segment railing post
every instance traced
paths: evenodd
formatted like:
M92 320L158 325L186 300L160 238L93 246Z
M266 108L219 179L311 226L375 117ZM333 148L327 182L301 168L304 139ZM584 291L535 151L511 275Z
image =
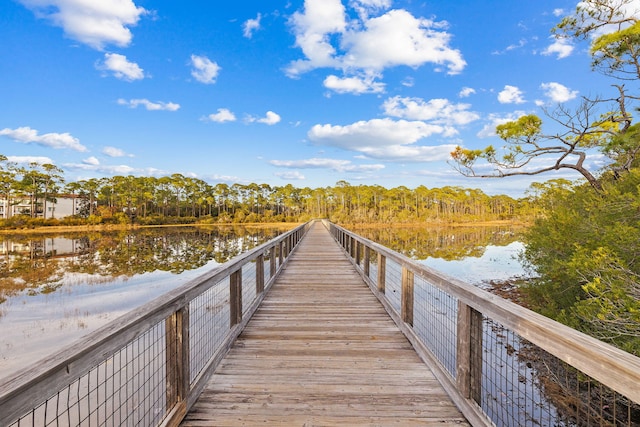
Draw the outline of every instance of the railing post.
M355 240L354 238L350 236L349 239L349 254L352 259L356 258L355 257Z
M172 415L173 420L181 421L186 413L186 400L189 392L190 384L190 380L189 376L190 368L189 363L190 359L189 326L189 310L188 305L169 316L165 321L166 359L166 405L168 410ZM171 410L175 405L181 405L175 410Z
M264 254L259 254L256 259L256 293L257 295L261 294L264 290Z
M480 404L481 400L482 364L482 338L483 332L482 327L483 317L481 313L459 300L458 305L457 334L457 354L456 381L459 391L464 398L471 399Z
M413 325L414 292L414 273L403 266L401 275L402 287L402 293L401 316L404 322L412 326Z
M242 321L242 268L241 268L230 275L230 326L232 327L238 324Z
M378 261L377 284L377 289L381 294L385 294L386 280L386 257L380 253L378 253Z
M291 248L290 243L290 237L292 236L288 235L284 240L284 257L285 259L289 257L290 252Z
M283 262L283 241L280 241L278 244L278 252L279 264L277 265L281 266Z
M362 251L360 242L356 240L355 243L355 259L356 265L360 265L361 259L361 251Z
M363 268L365 277L369 278L370 270L370 255L371 257L370 251L370 247L366 245L364 247L364 259Z
M275 275L277 267L276 264L276 247L275 245L270 248L269 258L270 264L270 278L273 278Z

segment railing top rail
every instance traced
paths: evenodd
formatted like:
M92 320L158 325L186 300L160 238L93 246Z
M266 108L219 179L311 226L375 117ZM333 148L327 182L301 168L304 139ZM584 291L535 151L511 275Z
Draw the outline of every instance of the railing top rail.
M232 272L268 249L278 244L294 233L306 227L306 223L280 235L224 263L176 288L121 316L59 351L55 352L36 363L9 376L0 383L0 407L25 390L33 390L36 383L41 394L51 390L55 390L64 385L68 378L82 375L98 361L103 360L118 349L154 324L164 319L171 313L184 307L195 297L227 276ZM54 375L60 372L66 372L66 375Z
M358 235L335 224L330 225L352 237L357 241L401 265L457 299L495 321L500 323L534 344L573 366L600 382L626 396L635 402L640 404L640 358L514 303L477 287L432 269L384 246Z

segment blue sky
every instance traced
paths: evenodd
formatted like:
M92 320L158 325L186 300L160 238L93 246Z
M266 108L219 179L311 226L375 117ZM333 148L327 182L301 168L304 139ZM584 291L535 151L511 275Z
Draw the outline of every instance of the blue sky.
M344 179L352 184L438 188L446 185L479 188L489 194L523 195L532 178L482 179L461 177L446 161L455 145L473 148L502 144L493 131L498 124L526 113L542 114L541 107L575 103L583 96L610 94L610 81L591 70L587 46L551 39L551 28L576 8L576 0L496 1L298 0L218 2L210 1L124 0L5 0L0 3L0 153L17 162L41 161L61 166L68 181L117 175L169 175L177 173L214 183L264 183L276 186L325 187ZM542 181L555 177L579 178L567 173L533 178Z

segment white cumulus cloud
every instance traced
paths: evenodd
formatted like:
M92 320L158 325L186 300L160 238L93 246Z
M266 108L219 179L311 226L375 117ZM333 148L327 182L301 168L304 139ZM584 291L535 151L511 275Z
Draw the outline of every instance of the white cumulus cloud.
M339 172L362 172L375 171L386 168L381 164L376 164L354 165L351 161L347 160L324 158L310 158L312 159L294 160L271 160L269 163L275 166L287 168L304 169L328 169Z
M96 166L100 165L100 163L99 159L94 156L91 156L87 158L82 160L82 163L89 165Z
M243 33L244 37L248 38L252 37L254 32L260 29L260 22L262 17L260 13L258 13L257 17L254 19L250 19L246 21L243 25Z
M282 179L287 180L306 180L305 176L298 171L288 171L286 172L278 172L274 174L276 176Z
M50 21L55 25L61 27L69 38L76 40L98 50L102 50L107 44L113 44L122 47L128 46L132 39L132 34L129 28L137 24L141 16L148 12L145 9L136 5L132 0L18 0L24 5L35 12L37 17L42 17Z
M219 123L230 122L236 121L236 116L229 109L223 108L219 108L216 113L213 113L207 116L206 119L207 120Z
M347 77L341 78L334 75L329 75L324 81L324 86L329 89L341 94L346 93L358 94L371 93L379 93L384 92L385 87L384 83L374 81L374 76L360 77Z
M250 116L247 117L247 121L251 123L254 122L260 123L268 125L274 125L280 122L281 121L281 117L276 113L272 111L268 111L265 116L266 117L260 118L258 118Z
M390 161L401 161L414 162L440 160L446 160L456 145L424 146L414 144L419 140L435 135L445 135L448 131L447 127L418 121L395 120L388 118L365 121L361 121L345 126L325 124L326 125L314 125L308 133L309 139L317 144L331 146L357 152L369 158L384 159Z
M498 94L498 101L503 104L520 104L526 102L523 97L523 93L518 87L509 85L505 85L504 89Z
M569 40L561 38L554 38L554 42L545 49L542 54L547 56L556 55L558 59L562 59L567 57L571 55L574 49L574 47Z
M205 84L214 84L221 69L221 68L217 63L212 61L205 56L191 55L191 64L192 68L191 75L198 81Z
M454 104L446 99L433 99L428 101L418 98L413 98L396 96L386 100L383 105L385 114L389 116L413 120L429 121L434 123L447 125L451 126L456 125L465 125L479 119L479 114L469 110L471 104Z
M578 96L578 91L572 90L561 84L556 82L550 82L541 84L541 89L546 93L544 94L554 102L558 103L562 103L574 99Z
M108 175L128 175L132 174L136 172L140 173L141 171L127 165L103 165L99 163L96 164L91 162L87 162L86 159L81 163L67 163L62 165L67 169L86 171L90 171L102 173ZM144 171L145 175L150 175L149 171Z
M292 62L286 70L289 77L296 77L305 72L319 68L333 68L343 70L346 77L361 74L379 74L386 68L401 66L418 67L428 63L435 64L437 70L455 74L460 73L466 64L459 50L450 47L451 34L446 31L447 23L416 17L404 9L385 10L391 6L391 1L381 0L355 0L348 4L358 12L358 18L350 19L345 7L340 0L305 0L303 10L293 14L290 23L296 39L296 44L302 51L304 58ZM369 16L373 13L381 14L378 16Z
M42 165L45 164L54 164L54 162L51 158L43 156L7 156L7 160L12 163L19 164L29 164L34 163Z
M169 102L152 102L147 99L134 99L128 100L122 99L118 99L117 102L120 105L128 106L130 108L136 108L141 105L149 111L177 111L180 107L180 105L175 103Z
M344 64L350 67L378 70L401 65L417 67L427 63L432 63L447 69L449 74L458 74L467 66L459 50L448 47L452 35L442 30L442 23L437 23L431 20L415 17L405 10L392 10L382 16L370 19L365 23L365 31L352 31L345 34L343 43L347 47L348 53L344 58Z
M110 53L105 53L104 60L103 62L99 62L96 66L98 69L111 72L116 78L127 81L141 80L145 77L143 69L137 64L128 60L126 56L120 54Z
M127 155L124 150L115 147L109 146L105 146L102 151L102 153L110 157L123 157L127 156ZM133 157L130 154L129 157Z
M463 87L459 93L458 96L461 98L465 98L470 96L471 95L476 93L476 90L472 88L468 87Z
M41 134L36 130L29 127L21 127L14 129L7 128L0 130L0 136L7 136L15 141L27 144L34 143L38 145L44 146L56 149L70 149L81 152L85 152L89 150L80 143L79 139L74 137L68 133L51 133Z

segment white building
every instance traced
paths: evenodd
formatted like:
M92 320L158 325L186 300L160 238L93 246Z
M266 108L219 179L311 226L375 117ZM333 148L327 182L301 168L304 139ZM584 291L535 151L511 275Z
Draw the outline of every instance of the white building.
M77 195L58 195L55 202L51 201L46 201L46 209L44 201L40 200L36 203L36 207L37 217L46 219L53 218L58 219L79 214L85 200ZM23 199L11 199L9 203L6 199L0 199L0 219L10 218L10 217L23 214L30 215L32 207L31 202L28 198Z

